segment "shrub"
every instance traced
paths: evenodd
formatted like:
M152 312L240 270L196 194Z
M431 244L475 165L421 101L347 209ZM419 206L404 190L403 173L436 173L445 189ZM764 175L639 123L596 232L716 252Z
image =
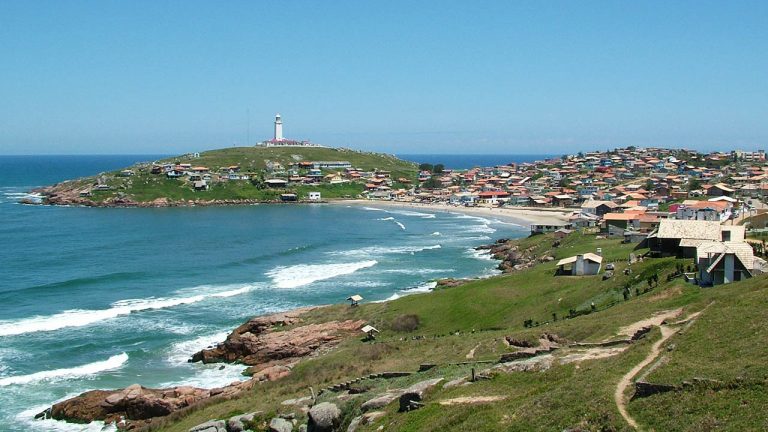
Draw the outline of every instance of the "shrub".
M410 332L414 331L418 328L420 324L420 320L418 315L412 314L402 315L395 318L391 324L391 329L398 332Z

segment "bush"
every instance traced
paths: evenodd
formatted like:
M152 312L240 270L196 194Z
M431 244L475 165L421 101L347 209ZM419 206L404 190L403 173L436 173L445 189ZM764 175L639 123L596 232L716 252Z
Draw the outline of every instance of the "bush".
M420 324L420 320L418 315L410 314L402 315L395 318L391 324L391 329L398 332L410 332L414 331L418 328Z

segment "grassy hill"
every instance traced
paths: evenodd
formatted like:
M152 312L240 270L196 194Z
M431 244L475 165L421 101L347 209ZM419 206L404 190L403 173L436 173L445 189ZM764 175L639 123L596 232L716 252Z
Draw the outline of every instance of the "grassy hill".
M362 181L336 184L323 183L318 185L290 185L285 189L268 189L257 187L247 180L223 181L209 181L209 191L195 191L192 182L184 178L169 178L162 174L150 174L151 163L141 163L127 168L135 173L130 176L120 176L122 169L96 176L65 182L56 186L55 192L72 193L75 197L83 190L91 190L90 201L99 202L120 198L142 203L164 198L172 201L207 200L248 200L269 201L279 199L280 193L290 192L298 194L299 198L306 198L309 191L321 191L323 198L353 198L365 189ZM343 149L312 147L235 147L201 152L197 158L191 154L183 155L152 162L159 163L185 163L209 168L211 173L219 173L220 167L240 166L240 172L263 178L288 177L285 169L271 169L278 165L286 169L296 162L305 161L348 161L353 167L368 171L389 171L393 179L401 178L414 179L417 173L417 164L401 160L391 155ZM109 186L109 190L98 191L91 188L98 180ZM341 170L323 170L323 174L331 174Z
M676 391L631 399L632 385L623 396L628 414L646 431L764 430L768 425L768 368L764 360L767 356L768 280L765 276L706 290L683 282L680 278L667 280L679 264L689 265L690 261L671 258L647 259L631 265L632 274L623 274L632 245L575 233L555 248L550 234L521 240L522 246L534 248L538 256L549 254L559 258L602 248L606 262L616 263L615 276L604 281L601 276L554 276L556 261L544 262L524 271L382 303L365 304L355 308L337 304L307 313L305 323L345 319L363 319L382 330L375 343L350 338L330 353L298 363L289 377L259 385L252 393L238 399L214 403L176 419L155 424L155 430L184 431L206 420L259 410L267 417L279 413L295 412L301 422L303 414L279 401L309 395L309 387L317 389L379 371L416 371L423 362L437 365L430 370L391 380L374 379L360 382L363 394L343 396L325 391L317 400L335 402L346 412L342 431L353 417L360 414L361 403L389 389L403 388L415 382L439 376L448 381L490 368L502 355L517 350L505 342L505 337L534 342L545 332L571 342L598 342L620 338L625 326L637 325L661 312L676 315L675 321L691 317L691 321L662 327L675 332L661 347L661 356L637 375L651 382L677 386ZM623 376L650 354L653 345L663 338L659 327L654 327L645 337L615 352L566 345L551 354L551 365L532 372L489 370L486 379L449 388L438 387L427 396L423 409L399 414L396 401L385 408L385 415L371 424L358 426L357 431L427 431L634 430L620 414L614 395ZM418 316L419 327L408 332L396 324L408 316ZM648 287L648 276L659 275L659 286ZM479 397L490 397L492 401L472 403ZM686 385L701 378L706 385ZM447 406L446 401L457 399L462 402ZM533 328L523 324L532 319Z

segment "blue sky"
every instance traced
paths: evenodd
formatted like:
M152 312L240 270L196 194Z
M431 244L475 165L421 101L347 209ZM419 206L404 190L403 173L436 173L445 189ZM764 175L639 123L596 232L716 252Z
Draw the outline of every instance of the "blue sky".
M634 145L653 145L709 149L768 148L768 1L728 1L547 1L242 1L7 1L0 2L0 154L174 153L247 144L249 117L251 142L270 137L274 113L282 113L288 138L305 139L328 145L401 153L556 153Z

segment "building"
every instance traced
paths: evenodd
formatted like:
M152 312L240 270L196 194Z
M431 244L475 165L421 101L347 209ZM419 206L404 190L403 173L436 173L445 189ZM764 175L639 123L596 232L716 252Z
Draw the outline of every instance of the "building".
M316 192L312 191L314 192L309 192L308 197L309 200L312 201L320 201L321 199L321 194L320 192Z
M274 136L273 141L278 142L280 142L284 140L283 133L283 126L280 114L278 113L275 118L274 125Z
M588 253L574 256L560 260L557 264L557 275L574 275L578 276L587 275L594 275L598 274L601 268L603 257L592 253Z

